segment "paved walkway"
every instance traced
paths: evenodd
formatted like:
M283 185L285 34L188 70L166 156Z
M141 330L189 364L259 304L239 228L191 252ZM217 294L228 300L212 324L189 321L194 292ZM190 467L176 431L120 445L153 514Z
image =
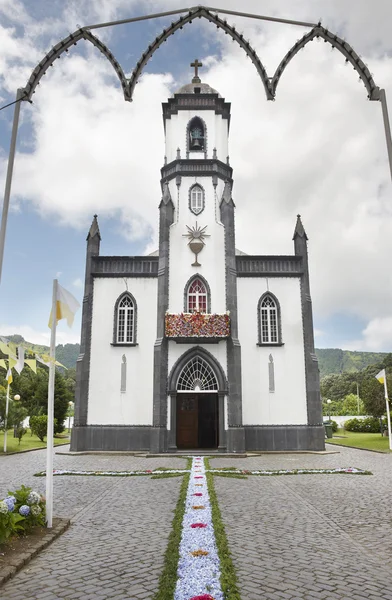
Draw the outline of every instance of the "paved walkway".
M331 475L310 475L279 477L250 477L246 480L215 477L215 484L239 580L242 599L300 600L392 600L392 456L339 447L339 453L330 455L267 455L244 459L212 459L212 467L231 466L246 468L277 468L354 466L371 470L375 476ZM56 477L54 481L55 515L72 517L71 528L0 589L1 600L107 600L151 599L156 589L163 562L163 557L182 478L152 480L148 477L128 478L88 477ZM184 468L185 460L169 458L149 459L126 456L56 456L54 467L59 468L112 470L131 469L153 469L160 466ZM33 478L34 473L45 468L45 450L0 458L0 497L22 482L44 492L45 478Z

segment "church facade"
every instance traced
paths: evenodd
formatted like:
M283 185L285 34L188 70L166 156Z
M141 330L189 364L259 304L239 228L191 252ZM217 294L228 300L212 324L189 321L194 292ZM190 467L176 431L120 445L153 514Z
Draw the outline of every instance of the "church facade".
M166 151L165 162L161 170L162 199L159 205L159 250L151 256L100 256L100 228L95 216L87 238L86 270L82 320L81 351L78 361L74 425L71 442L72 451L145 451L155 453L202 449L238 453L246 451L325 450L317 357L315 356L306 235L299 215L294 230L294 254L285 256L247 255L235 249L235 207L232 196L233 173L228 156L230 105L217 92L198 78L197 70L191 83L182 87L163 106Z

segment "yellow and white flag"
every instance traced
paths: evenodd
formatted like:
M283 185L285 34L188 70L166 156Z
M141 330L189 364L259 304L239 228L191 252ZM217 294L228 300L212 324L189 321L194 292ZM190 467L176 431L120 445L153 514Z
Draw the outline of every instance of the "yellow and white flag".
M73 295L57 283L57 290L56 313L56 323L60 320L65 318L69 327L73 325L74 316L80 305L79 303ZM49 328L53 327L52 326L52 312L49 319Z
M5 361L4 359L0 359L0 367L6 369L7 371L7 366Z
M26 364L32 369L34 373L37 373L36 359L25 359L25 364Z
M386 376L385 369L384 369L380 371L375 377L380 383L384 384L386 379Z
M6 377L8 386L9 385L11 385L13 380L11 368L9 368L7 372L7 376Z

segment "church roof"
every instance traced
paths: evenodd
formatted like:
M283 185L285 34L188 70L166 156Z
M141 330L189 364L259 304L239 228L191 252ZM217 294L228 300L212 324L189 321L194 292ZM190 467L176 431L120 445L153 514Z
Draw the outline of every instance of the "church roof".
M175 95L180 94L216 94L220 97L219 93L213 88L209 84L200 82L191 82L179 88L175 93Z

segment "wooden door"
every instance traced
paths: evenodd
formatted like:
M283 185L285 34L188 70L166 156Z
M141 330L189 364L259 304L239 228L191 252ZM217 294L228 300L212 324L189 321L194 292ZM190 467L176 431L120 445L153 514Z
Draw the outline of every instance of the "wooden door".
M198 448L198 399L197 395L185 394L179 394L177 397L177 448L184 449Z

